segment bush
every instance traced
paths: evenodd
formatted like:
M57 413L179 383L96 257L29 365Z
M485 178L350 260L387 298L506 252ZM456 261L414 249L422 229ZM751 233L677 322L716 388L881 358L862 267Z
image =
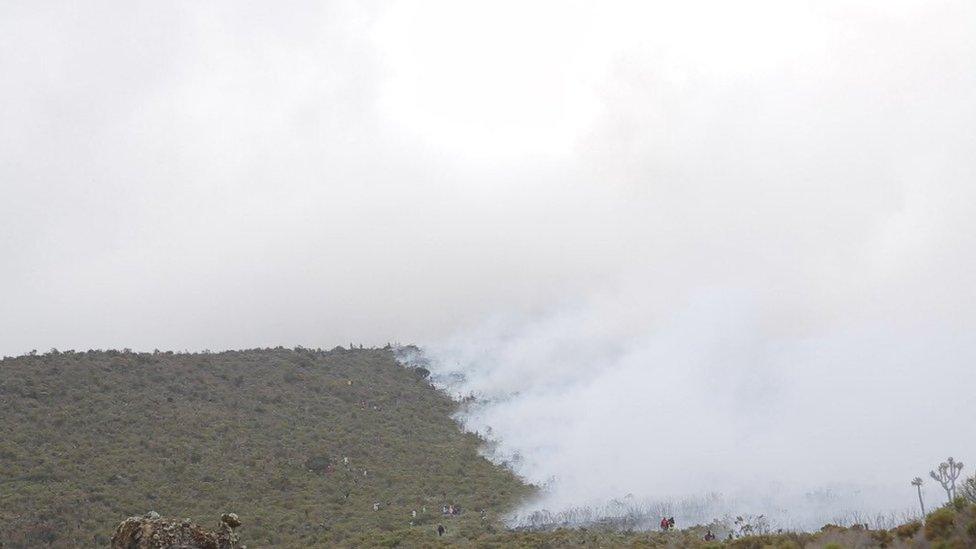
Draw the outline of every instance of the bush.
M922 527L922 523L918 521L913 521L908 523L900 525L894 529L895 535L899 538L905 540L913 538L919 531Z
M892 533L886 530L878 530L871 532L871 536L874 541L881 547L886 547L891 544L894 540Z
M927 516L924 531L925 538L930 541L945 539L951 536L954 529L956 512L952 508L944 507L933 512Z
M959 492L961 493L962 497L966 498L970 502L976 504L976 475L968 478L963 481L959 488Z
M959 511L963 511L968 507L969 503L965 498L961 496L957 496L953 501L951 505L954 510Z

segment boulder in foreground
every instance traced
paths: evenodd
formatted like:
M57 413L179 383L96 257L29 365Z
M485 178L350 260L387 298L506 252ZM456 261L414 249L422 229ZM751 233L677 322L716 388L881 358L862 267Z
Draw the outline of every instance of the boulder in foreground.
M208 531L187 519L164 519L157 513L151 511L144 516L127 518L119 524L112 538L111 545L112 549L167 549L174 548L197 549L246 549L239 542L239 538L233 530L241 524L237 515L233 513L224 514L216 531Z

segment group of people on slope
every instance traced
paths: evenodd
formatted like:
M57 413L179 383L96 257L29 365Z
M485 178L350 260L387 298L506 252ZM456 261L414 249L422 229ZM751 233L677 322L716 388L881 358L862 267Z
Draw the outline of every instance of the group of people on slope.
M662 531L669 531L675 529L675 521L674 517L662 517L660 522L660 526ZM703 538L704 541L714 541L716 538L715 534L708 528ZM731 534L730 537L731 540Z
M662 517L660 525L662 531L668 531L674 529L675 525L675 520L673 516L671 517Z

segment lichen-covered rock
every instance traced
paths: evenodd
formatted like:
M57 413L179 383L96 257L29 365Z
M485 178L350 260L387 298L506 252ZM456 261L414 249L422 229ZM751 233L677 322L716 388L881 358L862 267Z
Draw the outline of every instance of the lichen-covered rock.
M222 524L225 524L231 528L238 528L241 524L240 520L237 514L233 513L226 513L221 516L221 520Z
M151 511L142 517L129 517L119 524L110 542L113 549L246 549L239 543L239 538L233 529L241 525L239 517L233 513L227 513L221 516L221 522L216 531L208 531L193 523L188 519L178 520L161 518L158 513Z

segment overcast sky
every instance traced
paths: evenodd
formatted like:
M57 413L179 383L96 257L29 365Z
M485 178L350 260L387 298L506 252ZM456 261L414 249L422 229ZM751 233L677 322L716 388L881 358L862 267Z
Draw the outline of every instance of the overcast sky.
M464 389L504 400L466 418L478 430L492 426L506 450L527 456L523 472L532 479L564 478L564 493L606 498L630 489L659 494L708 488L718 478L732 489L789 461L803 465L793 480L812 483L834 480L906 481L949 453L976 460L974 442L958 433L976 422L973 409L976 303L976 4L969 0L674 2L71 2L4 0L0 7L0 355L53 348L218 349L266 346L419 343L439 356L441 370L465 372ZM646 436L648 418L667 417L668 452ZM688 466L691 455L703 478L686 483L666 471Z
M788 307L815 303L817 317L845 314L873 300L883 314L970 314L973 266L972 223L976 70L972 2L689 2L685 3L461 2L7 2L0 5L0 354L59 348L214 349L274 345L433 341L498 311L542 311L593 292L630 285L670 295L713 284L778 289L786 324L804 323Z

